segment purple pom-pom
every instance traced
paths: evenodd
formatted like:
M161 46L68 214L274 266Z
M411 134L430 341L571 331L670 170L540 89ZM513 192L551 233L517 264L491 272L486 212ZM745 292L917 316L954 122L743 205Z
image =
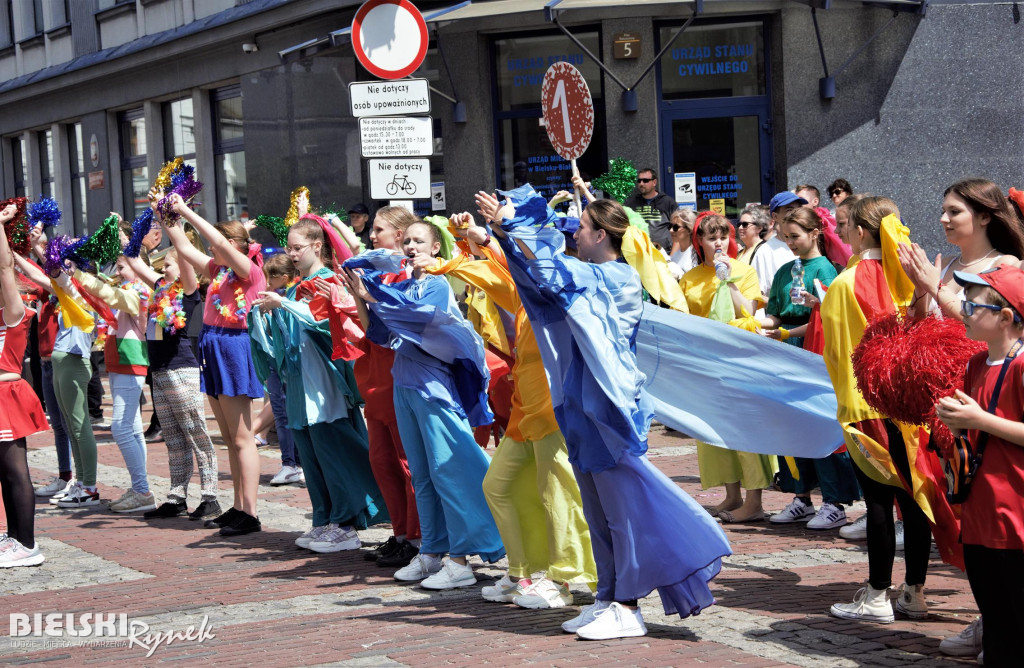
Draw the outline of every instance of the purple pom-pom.
M59 224L62 214L56 201L49 197L41 196L40 201L28 204L28 218L31 227L41 223L43 227L53 226Z
M44 270L49 274L62 270L64 265L65 254L72 243L67 235L59 235L49 241L46 250L46 256L44 259Z

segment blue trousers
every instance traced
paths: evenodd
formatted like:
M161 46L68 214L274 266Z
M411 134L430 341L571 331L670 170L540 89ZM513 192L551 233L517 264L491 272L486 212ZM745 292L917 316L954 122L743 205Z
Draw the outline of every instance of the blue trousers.
M488 562L494 562L505 556L505 549L483 493L482 484L489 465L489 458L475 442L472 430L466 420L436 402L425 400L417 391L395 385L394 402L400 436L405 449L414 490L422 535L421 554L449 554L456 558L476 554Z
M277 372L271 369L266 382L267 391L275 423L275 428L281 453L282 465L295 467L299 465L299 458L293 438L292 432L289 428L286 409L285 388Z
M799 457L794 458L800 476L799 480L794 479L784 458L779 456L778 484L782 491L797 495L808 494L816 487L820 487L824 503L848 504L861 498L861 491L857 481L853 463L848 453L834 453L822 459L811 459Z

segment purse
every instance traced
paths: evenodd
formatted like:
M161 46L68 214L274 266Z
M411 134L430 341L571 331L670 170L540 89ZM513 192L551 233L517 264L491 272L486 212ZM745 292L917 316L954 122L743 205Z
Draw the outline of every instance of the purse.
M947 498L950 503L961 504L967 499L978 470L982 462L989 434L983 431L978 435L978 442L972 446L964 431L955 437L950 456L943 459L943 469L947 482ZM995 413L1004 378L1012 362L1024 344L1024 340L1018 339L1007 355L1001 368L987 409L989 413Z

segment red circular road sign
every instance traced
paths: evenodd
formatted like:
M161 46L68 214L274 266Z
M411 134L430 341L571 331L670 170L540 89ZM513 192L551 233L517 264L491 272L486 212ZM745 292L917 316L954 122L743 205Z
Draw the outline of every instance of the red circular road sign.
M423 62L428 46L428 37L426 24L419 10L408 0L367 0L357 11L353 19L351 35L354 52L361 64L375 76L385 79L399 79L412 74Z
M556 62L545 73L542 85L542 109L548 136L556 152L565 160L575 160L585 152L592 138L594 126L594 111L592 98L586 81L577 69L567 62Z

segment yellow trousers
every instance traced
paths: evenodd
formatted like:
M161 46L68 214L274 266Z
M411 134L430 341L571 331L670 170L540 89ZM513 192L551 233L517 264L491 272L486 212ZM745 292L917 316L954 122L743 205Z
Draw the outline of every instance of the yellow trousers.
M771 487L776 469L775 458L767 455L729 450L697 441L698 464L702 488L707 489L722 486L728 483L740 482L742 489L763 489Z
M533 573L544 571L549 579L559 582L568 581L584 582L594 588L597 578L588 525L584 516L579 489L570 464L563 436L557 431L536 441L519 442L505 436L497 447L483 482L483 491L507 552L509 564L508 576L514 580L530 577Z

